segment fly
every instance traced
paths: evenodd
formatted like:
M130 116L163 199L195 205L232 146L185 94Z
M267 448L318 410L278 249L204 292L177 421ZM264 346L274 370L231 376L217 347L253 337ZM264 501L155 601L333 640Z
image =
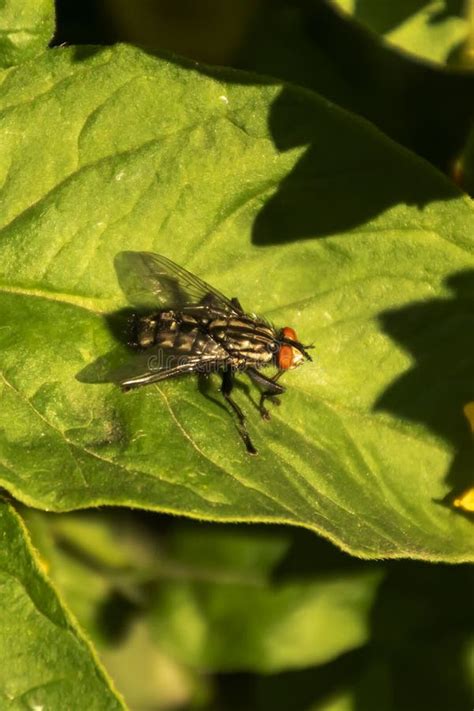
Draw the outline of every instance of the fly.
M288 327L277 330L264 319L244 311L237 298L230 299L194 275L163 256L151 253L125 251L115 257L115 266L120 284L129 301L140 310L133 316L130 343L136 353L129 363L115 371L112 378L125 391L189 373L200 374L219 373L222 378L221 393L237 418L238 430L249 454L257 453L247 431L245 415L231 396L235 375L240 372L245 372L260 391L259 411L264 420L270 417L264 402L283 393L285 389L278 381L283 373L300 365L305 359L312 360L306 350L311 346L304 346L298 341L295 331ZM268 377L260 372L262 368L272 365L278 369L274 377Z

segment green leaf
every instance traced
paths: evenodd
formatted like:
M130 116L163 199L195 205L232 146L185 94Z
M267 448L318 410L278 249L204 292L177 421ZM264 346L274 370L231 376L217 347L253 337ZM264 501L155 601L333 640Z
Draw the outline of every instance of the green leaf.
M473 558L474 540L471 522L440 503L469 472L472 443L461 409L473 393L472 332L473 207L447 180L364 122L306 91L256 83L251 75L222 71L210 78L196 68L156 58L138 50L121 46L105 50L58 50L4 75L0 103L2 127L2 231L0 244L1 356L0 483L24 503L59 512L103 503L141 507L210 520L280 522L304 526L318 532L354 554L459 561ZM209 383L211 398L202 397L192 377L123 394L115 386L80 382L77 374L117 345L105 316L127 305L113 270L113 257L122 249L151 250L167 255L278 325L292 324L303 341L316 343L314 362L286 375L287 392L269 424L261 420L246 392L236 388L236 399L245 411L260 456L247 456L231 416L220 403L215 380Z
M290 545L290 531L207 526L200 524L175 525L163 536L153 535L153 528L136 527L136 550L148 551L148 560L137 561L137 569L119 572L113 567L98 568L98 559L86 559L82 549L64 548L64 533L78 528L82 521L85 537L103 542L105 531L123 549L117 525L122 519L126 540L130 522L124 514L115 519L103 514L67 514L62 517L56 549L50 553L52 575L65 594L67 601L98 645L105 663L113 662L111 669L130 703L126 670L130 667L127 651L135 647L136 634L143 643L147 635L154 639L157 659L166 657L185 668L213 670L243 669L268 672L322 663L367 642L370 614L384 570L367 568L335 551L332 569L324 561L327 545L316 548L308 535L309 551L316 553L317 569L302 580L301 573L291 569L292 555L284 558ZM58 535L57 518L43 515L54 536ZM114 629L108 629L111 620L115 620ZM87 518L92 525L87 533ZM154 634L145 631L150 625Z
M156 640L174 658L190 666L211 671L246 670L268 672L323 663L366 642L368 638L368 618L382 572L371 571L329 574L314 581L260 584L251 579L246 583L221 582L218 575L213 582L193 581L193 572L189 571L189 580L161 583L156 597L152 620Z
M37 558L20 519L9 505L4 502L0 504L0 532L2 543L0 550L1 601L0 612L1 663L0 668L0 705L4 708L15 709L34 708L103 709L107 711L124 708L100 666L92 650L66 611L43 571L41 561Z
M155 640L173 658L188 666L209 671L248 670L268 673L323 663L368 641L370 614L384 570L381 566L369 569L335 551L331 564L326 558L328 545L315 548L313 541L306 539L292 544L300 550L308 543L309 558L314 553L313 566L303 576L293 554L289 552L290 536L281 531L270 531L194 526L176 527L166 543L167 558L163 562L152 603L151 620Z
M460 0L405 0L394 3L390 0L334 0L335 4L384 38L397 47L414 54L423 59L439 63L446 63L467 37L468 23L463 15L465 3Z
M50 41L54 32L55 22L54 0L3 0L0 10L0 67L9 67L28 60L37 55L45 49Z
M201 526L181 524L169 537L167 544L167 555L180 566L206 570L210 568L224 578L228 575L235 581L235 575L242 575L245 579L262 582L270 577L271 573L287 552L290 546L289 533L272 529L268 531L259 530L257 535L255 528L248 530L229 526L216 530Z
M118 682L131 709L141 711L151 709L155 711L186 708L206 708L201 704L208 696L209 679L200 678L188 668L167 657L152 640L148 627L141 621L135 621L124 644L117 649L111 648L103 650L101 655L107 668Z

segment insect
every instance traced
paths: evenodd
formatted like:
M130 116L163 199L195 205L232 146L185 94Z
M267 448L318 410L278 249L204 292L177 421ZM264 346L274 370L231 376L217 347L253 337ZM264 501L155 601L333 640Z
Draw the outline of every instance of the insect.
M165 257L153 253L125 251L118 254L114 261L120 285L132 305L139 308L131 320L130 345L136 352L130 362L117 369L112 378L124 391L189 373L201 374L220 373L222 379L221 392L237 419L237 428L248 452L253 455L257 453L248 433L244 413L231 396L236 373L244 372L260 389L259 411L263 418L270 419L265 401L283 393L285 389L278 381L283 373L311 359L307 351L312 346L303 346L297 339L295 331L288 327L277 330L264 319L245 312L236 297L230 299L197 277ZM273 365L278 370L272 378L260 373L261 368Z

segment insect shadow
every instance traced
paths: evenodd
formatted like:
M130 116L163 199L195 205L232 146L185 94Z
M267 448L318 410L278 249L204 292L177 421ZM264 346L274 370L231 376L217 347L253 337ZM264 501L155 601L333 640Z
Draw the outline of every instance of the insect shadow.
M93 384L113 382L112 373L123 361L126 358L133 354L134 350L130 342L130 332L137 310L129 307L107 314L103 317L107 327L116 342L117 345L105 354L99 357L76 374L76 379L81 382L86 383Z
M456 454L446 477L450 492L440 503L451 507L455 498L472 485L472 472L474 468L474 441L469 423L464 413L465 406L474 401L474 352L472 339L474 331L474 270L466 270L452 275L444 282L452 293L452 298L440 298L412 303L399 309L385 311L378 316L383 330L413 356L415 362L412 368L398 377L383 393L376 404L374 409L390 412L401 418L424 425L455 448Z

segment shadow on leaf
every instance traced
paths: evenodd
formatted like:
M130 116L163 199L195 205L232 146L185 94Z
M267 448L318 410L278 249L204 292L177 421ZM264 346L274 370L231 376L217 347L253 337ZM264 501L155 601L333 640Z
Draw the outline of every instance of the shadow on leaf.
M99 357L76 374L76 379L80 382L92 384L116 382L116 380L113 376L113 372L122 365L126 360L131 358L136 351L134 347L130 345L131 333L132 326L137 309L125 308L104 316L106 323L108 329L117 343L117 345L105 354Z
M356 119L349 121L348 116L329 109L318 100L308 102L308 96L284 89L272 105L270 120L270 131L278 151L285 152L306 146L306 150L290 173L279 182L277 192L268 199L258 214L253 227L252 241L258 245L278 244L311 237L323 237L348 231L366 223L397 204L415 205L420 210L433 200L448 200L459 196L458 191L447 181L442 181L436 173L427 171L424 165L381 136L378 141L374 129Z
M457 452L447 477L447 483L452 491L443 502L449 506L455 497L472 484L474 467L474 445L470 428L464 413L465 406L474 400L474 354L472 337L474 332L474 269L452 274L445 282L452 292L451 298L439 298L410 304L401 308L383 312L379 317L382 328L390 337L412 355L415 364L387 388L375 405L375 409L389 412L400 418L422 425L449 443Z

